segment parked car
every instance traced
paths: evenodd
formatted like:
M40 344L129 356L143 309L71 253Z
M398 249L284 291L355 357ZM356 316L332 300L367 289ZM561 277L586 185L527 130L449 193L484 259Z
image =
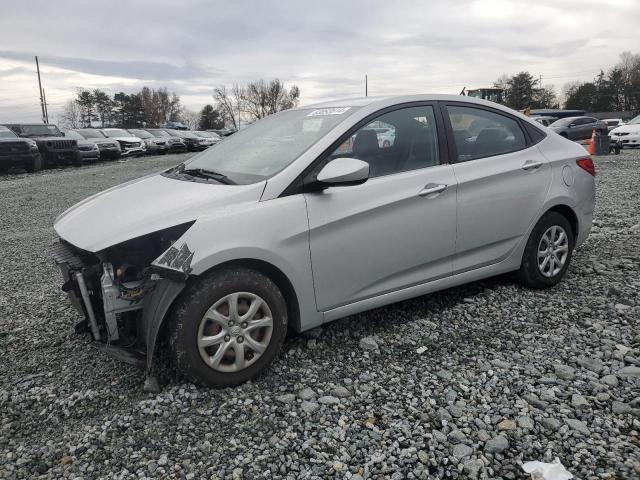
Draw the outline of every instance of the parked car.
M172 136L163 129L146 129L144 130L157 137L166 139L168 143L168 151L171 153L179 153L188 151L187 146L181 137Z
M86 128L84 129L72 129L72 131L82 136L86 140L93 142L97 145L100 152L100 159L103 160L109 159L113 160L121 157L121 152L120 143L116 140L110 139L99 130L91 128Z
M38 147L42 160L42 167L54 166L60 163L72 164L76 166L82 166L82 158L78 150L77 141L72 139L66 139L55 124L6 124L6 126L19 136L25 138L29 138L35 141Z
M591 227L595 198L594 164L582 146L552 134L535 121L492 102L451 95L416 95L403 97L365 98L292 109L261 119L212 148L164 172L137 179L87 199L59 216L54 227L61 240L51 248L53 257L62 270L66 291L85 318L85 325L95 340L108 343L121 358L142 351L142 361L151 368L158 336L164 337L179 371L200 384L231 387L256 376L277 357L289 326L300 332L352 314L457 285L513 271L524 286L539 289L555 286L566 273L574 249L586 240ZM394 127L397 136L392 147L381 149L371 123L381 121ZM477 132L468 130L478 119L487 126ZM343 146L355 134L353 145Z
M608 131L607 124L600 120L591 117L583 116L579 117L569 117L558 119L547 128L549 128L562 136L571 140L576 140L587 139L591 137L594 129L601 134L606 135Z
M181 138L187 147L188 151L198 151L206 149L209 145L208 145L206 140L200 137L189 131L168 129L163 130L172 136L177 138Z
M640 146L640 114L625 124L617 127L610 131L609 135L612 141L619 142L622 147L636 147Z
M153 134L148 131L141 129L129 129L128 132L142 139L144 143L146 149L146 153L151 154L165 154L168 152L169 148L167 140L165 137L159 137Z
M28 172L35 172L41 170L42 166L42 159L35 141L31 139L18 137L13 131L6 127L0 125L0 171L5 171L12 167L19 167L23 168Z
M209 130L206 130L215 133L221 137L225 137L231 135L237 131L238 130L232 129L213 129Z
M378 140L379 146L382 148L387 148L393 145L395 138L395 133L394 129L390 128L383 128L379 127L373 129L376 133Z
M192 131L190 132L196 135L206 140L205 141L207 146L207 147L212 146L216 144L222 140L220 136L213 132L203 131Z
M66 138L74 139L77 141L78 149L83 160L83 162L92 161L98 161L100 158L100 151L96 142L92 140L88 140L74 130L62 130L62 132Z
M625 124L625 122L620 118L616 118L614 119L603 119L602 121L606 123L609 132L615 128L619 126L621 126Z
M532 116L531 118L546 127L550 125L556 121L558 117L546 116Z
M119 142L121 150L121 156L140 156L146 153L145 145L142 139L130 133L126 129L110 128L99 129L104 135Z

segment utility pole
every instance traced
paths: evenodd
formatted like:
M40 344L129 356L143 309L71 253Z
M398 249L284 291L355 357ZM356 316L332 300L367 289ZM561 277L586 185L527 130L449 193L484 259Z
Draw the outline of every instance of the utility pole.
M40 75L39 64L37 56L35 56L35 60L37 69L38 82L39 86L40 99L42 114L43 123L47 123L46 117L45 104L43 96L43 91L41 83L41 79Z
M365 97L369 96L368 95L368 79L366 73L365 75Z
M48 110L45 91L46 90L42 89L43 100L44 106L45 119L45 123L47 124L49 123L48 118Z

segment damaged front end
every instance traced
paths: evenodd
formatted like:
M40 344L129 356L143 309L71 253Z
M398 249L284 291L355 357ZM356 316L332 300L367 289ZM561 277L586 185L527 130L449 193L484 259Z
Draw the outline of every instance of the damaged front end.
M193 225L192 221L126 241L95 253L83 250L62 239L50 247L50 254L61 270L64 282L62 288L68 295L73 304L85 318L76 326L76 330L89 332L94 340L108 353L126 362L152 368L155 346L163 320L172 303L182 290L191 270L190 265L193 255L185 243L174 247L175 242Z

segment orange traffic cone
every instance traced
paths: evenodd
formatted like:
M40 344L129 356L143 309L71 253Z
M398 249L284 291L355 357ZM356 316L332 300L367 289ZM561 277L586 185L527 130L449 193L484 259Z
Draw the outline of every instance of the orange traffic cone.
M596 131L597 130L593 129L591 138L590 138L588 146L588 153L591 155L595 155L596 151Z

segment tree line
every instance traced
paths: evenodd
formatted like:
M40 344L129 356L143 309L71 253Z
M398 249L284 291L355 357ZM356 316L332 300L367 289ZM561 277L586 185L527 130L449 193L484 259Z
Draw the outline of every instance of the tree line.
M170 121L180 121L184 111L180 101L180 97L174 92L169 92L166 88L152 89L146 86L136 93L128 94L123 92L115 93L112 98L106 91L98 89L91 90L81 89L77 90L76 98L65 103L58 122L63 126L69 128L77 128L90 127L97 122L101 127L116 126L127 128L144 127L155 127Z
M593 82L584 82L576 81L567 83L563 88L564 108L569 109L584 110L588 112L623 111L640 111L640 55L629 52L623 52L620 56L620 61L606 73L602 69ZM494 87L503 89L503 94L501 103L517 110L543 108L560 108L561 102L553 85L543 87L540 79L535 78L531 73L525 71L512 76L503 75L494 82Z
M238 129L241 124L247 124L271 114L297 106L300 98L300 89L295 85L288 88L278 79L268 81L261 79L243 85L235 84L229 88L220 86L213 89L213 102L204 106L200 112L193 112L182 106L180 98L175 92L170 92L165 88L153 89L145 86L139 92L129 94L122 92L116 93L112 96L100 89L78 89L75 98L65 104L57 122L64 128L85 128L96 124L101 127L114 126L125 128L148 127L158 127L168 122L181 122L191 129L199 129L203 130L229 128Z

